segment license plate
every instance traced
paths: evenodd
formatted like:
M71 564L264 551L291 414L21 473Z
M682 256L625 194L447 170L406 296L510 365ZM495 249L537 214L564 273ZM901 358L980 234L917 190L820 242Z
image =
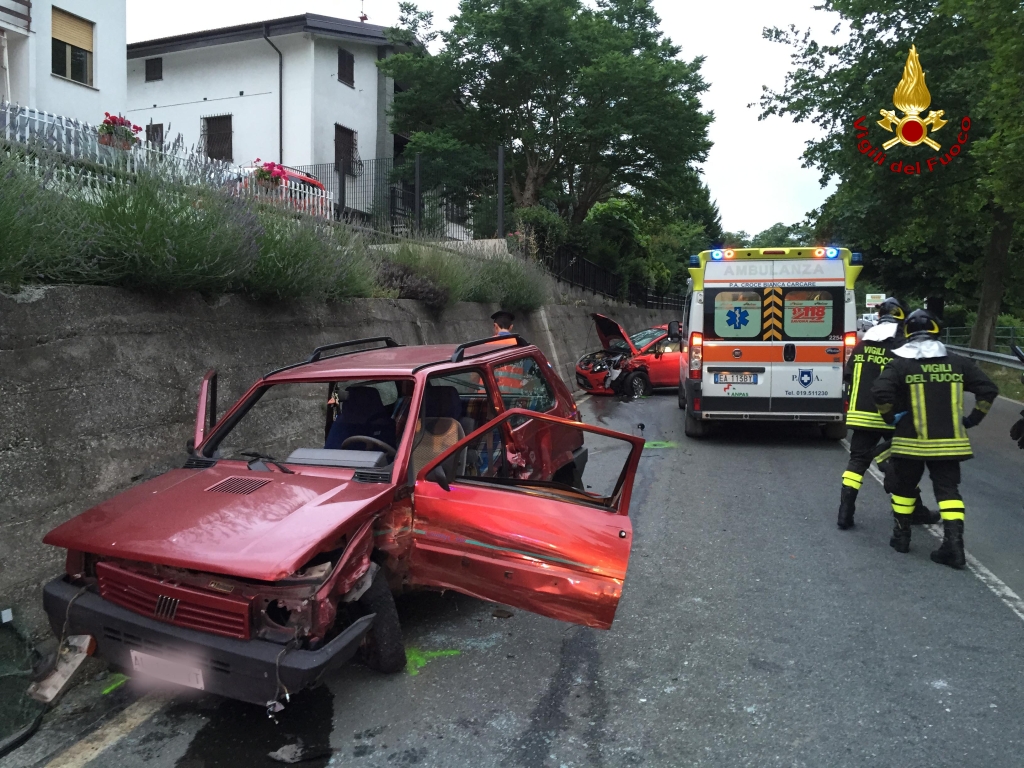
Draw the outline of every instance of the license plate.
M757 384L757 374L749 373L714 373L714 383L719 384Z
M183 663L131 650L131 658L134 671L150 677L200 690L204 690L204 683L201 670Z

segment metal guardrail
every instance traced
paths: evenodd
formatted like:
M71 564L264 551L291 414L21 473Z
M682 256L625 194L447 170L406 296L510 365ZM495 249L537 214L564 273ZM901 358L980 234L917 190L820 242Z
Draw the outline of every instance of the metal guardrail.
M960 355L979 361L998 365L1024 371L1024 363L1018 360L1015 356L952 345L945 345L951 350Z

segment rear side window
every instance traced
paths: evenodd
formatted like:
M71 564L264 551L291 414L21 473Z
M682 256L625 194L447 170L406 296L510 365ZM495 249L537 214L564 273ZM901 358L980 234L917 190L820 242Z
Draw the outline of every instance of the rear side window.
M714 316L713 326L716 337L723 339L746 339L758 337L761 330L761 297L757 291L719 291L710 304Z
M505 409L522 408L537 412L548 412L556 406L556 400L553 392L548 384L538 363L531 357L524 358L494 366L494 374Z
M827 339L842 331L835 329L835 322L841 313L835 311L835 300L832 292L827 289L791 289L785 291L783 297L783 329L785 338L794 340L805 339Z

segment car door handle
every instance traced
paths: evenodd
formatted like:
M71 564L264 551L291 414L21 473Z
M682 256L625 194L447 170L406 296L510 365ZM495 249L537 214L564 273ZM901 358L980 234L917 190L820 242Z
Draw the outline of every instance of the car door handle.
M796 357L796 348L795 344L787 343L784 347L784 360L787 362L791 362L795 361Z

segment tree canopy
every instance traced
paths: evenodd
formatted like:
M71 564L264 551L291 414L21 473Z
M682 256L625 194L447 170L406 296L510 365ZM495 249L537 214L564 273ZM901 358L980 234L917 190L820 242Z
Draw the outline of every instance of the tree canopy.
M701 110L700 96L708 88L700 73L702 59L682 60L679 48L663 35L651 0L600 0L592 5L579 0L461 0L450 30L438 33L431 30L432 17L411 3L403 3L400 26L389 33L409 49L378 63L398 84L392 109L393 129L422 144L429 135L431 145L490 152L498 144L507 146L510 187L516 208L548 207L573 226L582 226L597 204L625 196L646 226L697 225L711 238L719 232L718 213L696 169L711 147L706 133L713 116ZM429 55L423 43L440 39L438 53Z
M893 292L942 298L975 295L979 314L971 344L988 346L1020 244L1013 236L1024 202L1024 128L1024 106L1020 98L1024 68L1024 20L1017 0L824 0L822 9L838 13L851 32L849 41L826 46L794 28L765 30L766 37L792 47L793 67L780 93L766 89L761 101L762 117L774 114L815 122L822 130L822 138L809 144L803 159L821 171L822 184L835 177L840 184L817 213L817 235L868 253L870 276ZM890 109L912 45L916 46L931 98L930 109L943 111L948 124L932 132L942 151L925 146L894 146L879 165L867 154L893 136L877 124L880 110ZM891 172L891 163L923 164L921 175Z

